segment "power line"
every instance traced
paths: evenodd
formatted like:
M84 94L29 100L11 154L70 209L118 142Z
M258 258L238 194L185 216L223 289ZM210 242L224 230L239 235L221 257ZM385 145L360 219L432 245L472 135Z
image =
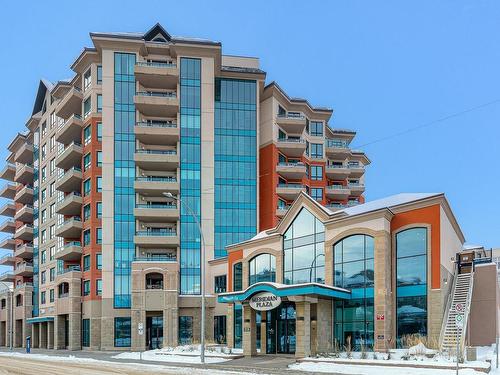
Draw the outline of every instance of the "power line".
M361 148L397 137L428 127L435 125L448 120L452 118L458 117L464 114L471 112L490 106L494 104L500 103L500 99L495 99L495 100L473 107L439 118L408 129L404 130L400 132L377 139L355 147L356 148Z

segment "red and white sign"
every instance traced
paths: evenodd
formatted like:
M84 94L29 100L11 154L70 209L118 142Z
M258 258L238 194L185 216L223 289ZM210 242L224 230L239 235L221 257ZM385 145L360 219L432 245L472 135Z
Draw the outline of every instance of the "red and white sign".
M376 316L376 320L381 320L381 321L385 320L385 315L383 314L377 314Z
M465 308L464 304L462 303L459 303L455 304L455 311L458 312L464 312Z

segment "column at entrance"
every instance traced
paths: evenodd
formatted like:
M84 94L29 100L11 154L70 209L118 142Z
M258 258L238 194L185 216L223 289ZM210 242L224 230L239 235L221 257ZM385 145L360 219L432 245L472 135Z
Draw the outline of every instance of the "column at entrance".
M268 312L265 311L261 312L260 337L260 354L266 354L267 352L267 313Z
M391 238L389 232L383 232L375 237L374 270L375 277L374 312L374 350L379 351L386 351L388 347L394 346L394 336L392 335L393 327L393 296L391 292L392 277L391 266L391 261L392 257L391 250Z
M296 345L295 358L301 358L310 356L311 352L311 307L309 301L295 301L296 315Z
M243 303L243 354L246 356L254 356L257 354L256 337L256 311L250 307L249 303Z

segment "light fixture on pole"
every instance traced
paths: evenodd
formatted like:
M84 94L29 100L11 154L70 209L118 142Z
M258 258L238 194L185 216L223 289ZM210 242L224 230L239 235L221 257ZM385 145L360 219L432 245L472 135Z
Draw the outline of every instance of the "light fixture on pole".
M186 208L189 213L193 218L198 227L201 239L201 274L200 278L201 297L201 332L200 359L201 363L205 364L205 242L202 229L199 221L197 217L191 207L180 198L178 196L174 196L171 192L164 192L163 195L168 198L173 199L177 201Z

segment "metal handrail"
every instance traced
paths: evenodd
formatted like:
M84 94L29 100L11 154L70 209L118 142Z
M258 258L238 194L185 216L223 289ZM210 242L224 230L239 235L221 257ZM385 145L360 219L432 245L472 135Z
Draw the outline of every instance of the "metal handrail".
M349 190L349 186L339 185L333 184L335 185L329 185L326 187L328 191L329 190Z
M280 162L279 161L278 166L282 166L293 167L297 166L301 167L306 165L302 162L292 163L294 162Z
M278 138L278 142L289 143L305 143L305 140L301 138Z
M136 177L136 181L156 182L177 182L177 178L173 176L143 176L141 177Z
M450 313L453 296L455 292L458 273L458 267L456 262L455 261L454 268L454 278L452 287L447 299L446 308L444 312L444 316L443 318L442 325L439 338L439 347L441 350L444 337L444 336L448 319Z
M161 154L172 155L176 155L178 151L174 150L156 150L142 149L138 149L137 148L136 153L153 154Z
M291 112L284 114L278 114L277 116L278 118L282 118L301 119L305 119L305 116L301 113L289 113Z
M136 126L141 127L148 127L173 128L177 128L177 124L176 122L158 121L140 121L136 123Z
M156 67L174 67L174 69L177 65L176 63L172 62L160 62L142 61L137 61L136 64L137 66Z
M177 260L177 256L175 255L163 255L161 256L153 256L149 257L145 256L138 256L134 257L134 261L148 261L152 262L161 261L166 262L164 261L171 262L176 262Z
M69 242L64 244L63 248L67 248L73 246L80 246L80 247L82 246L81 241L71 241Z
M143 230L141 231L137 231L136 234L138 236L176 236L177 234L176 230Z
M348 144L347 142L342 140L326 139L326 147L339 148L348 148Z
M282 188L288 188L301 189L305 188L305 185L300 184L288 183L278 183L277 187Z
M177 96L176 92L163 92L145 91L140 91L136 93L136 95L143 96L155 97L159 97L176 98Z
M155 204L151 204L145 203L147 204L136 204L136 208L158 209L177 209L177 207L175 204L161 203Z

